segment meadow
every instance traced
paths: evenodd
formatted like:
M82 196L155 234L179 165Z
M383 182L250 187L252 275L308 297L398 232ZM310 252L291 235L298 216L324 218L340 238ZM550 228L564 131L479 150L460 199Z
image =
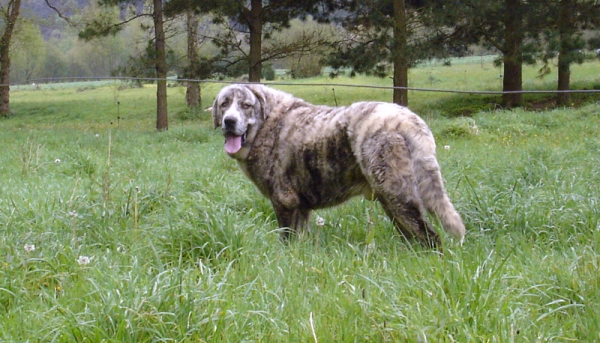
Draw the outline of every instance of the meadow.
M545 101L538 95L527 97L530 109L505 110L492 102L500 97L410 91L410 106L430 124L438 144L438 157L450 196L468 227L464 245L444 235L443 255L409 243L397 233L377 203L358 198L336 208L318 211L313 215L311 231L286 243L280 240L272 208L223 151L223 139L206 112L185 109L183 87L169 87L170 130L155 133L155 87L130 88L120 84L82 83L13 88L11 103L14 114L0 123L0 342L600 342L600 95L573 96L573 107L552 109L534 106ZM427 64L411 70L411 87L497 91L502 83L498 70L488 61L475 59L449 67ZM391 91L341 87L334 83L389 85L390 79L354 78L297 80L295 86L277 86L309 101L322 104L391 99ZM600 61L573 66L573 78L578 88L600 88ZM555 78L537 79L535 66L525 68L524 89L552 89ZM203 107L208 107L222 84L203 84ZM317 82L329 84L317 87L302 85Z

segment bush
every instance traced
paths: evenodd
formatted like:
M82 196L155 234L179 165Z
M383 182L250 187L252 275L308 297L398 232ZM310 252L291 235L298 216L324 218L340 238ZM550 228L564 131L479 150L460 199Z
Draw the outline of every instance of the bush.
M320 75L322 67L319 56L315 55L308 55L306 56L302 56L298 61L294 62L291 68L291 75L294 79L314 77Z
M463 118L458 118L442 129L439 135L440 137L453 138L470 137L475 136L480 134L479 129L475 122L472 118L462 117Z
M275 80L275 71L273 68L272 64L268 63L270 64L265 64L262 69L262 73L261 77L266 80L268 81L272 81Z

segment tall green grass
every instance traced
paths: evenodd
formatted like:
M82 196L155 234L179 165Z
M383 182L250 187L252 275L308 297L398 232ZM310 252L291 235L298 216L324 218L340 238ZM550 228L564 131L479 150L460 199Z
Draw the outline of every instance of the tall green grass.
M437 138L438 155L449 194L467 224L468 234L463 246L445 236L443 256L403 241L377 204L358 198L336 208L316 212L326 223L319 227L313 219L311 231L287 243L280 242L272 208L222 151L223 140L206 113L197 113L193 121L185 110L182 88L170 88L171 129L166 133L153 133L153 88L122 90L110 86L84 90L62 88L15 92L12 105L16 115L0 121L0 180L0 341L5 342L151 342L166 341L189 342L471 342L572 341L591 342L600 340L600 205L600 103L592 101L579 107L534 112L493 110L471 112L470 117L448 118L456 103L445 102L446 95L428 93L413 96L411 106L425 117ZM372 99L387 100L387 91L335 88L338 103ZM330 87L280 87L313 102L334 104ZM437 78L450 82L462 72L454 68L436 69ZM210 84L203 88L206 107L220 86ZM427 66L411 71L428 76ZM384 82L365 78L345 82ZM469 95L457 103L468 107Z

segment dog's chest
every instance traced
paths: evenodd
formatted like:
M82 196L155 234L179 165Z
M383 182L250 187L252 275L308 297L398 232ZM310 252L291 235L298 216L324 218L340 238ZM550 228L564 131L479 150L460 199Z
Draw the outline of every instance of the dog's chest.
M285 136L271 137L263 142L260 132L246 160L239 162L240 168L248 178L254 182L264 196L270 197L280 192L296 194L303 207L312 208L328 207L342 202L353 196L364 193L366 182L352 150L351 145L346 135L331 136L326 139L294 139L289 135Z

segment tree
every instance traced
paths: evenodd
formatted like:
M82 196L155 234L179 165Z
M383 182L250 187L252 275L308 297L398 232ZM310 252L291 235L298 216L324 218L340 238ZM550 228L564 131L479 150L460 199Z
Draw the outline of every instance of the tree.
M335 70L351 68L351 75L362 73L384 77L388 75L388 65L393 67L393 102L406 106L408 102L408 68L423 59L444 56L448 50L445 45L449 36L442 30L436 30L424 27L425 18L429 13L423 2L418 0L356 0L348 2L344 8L346 15L336 18L346 30L346 35L336 43L333 52L328 56L327 61Z
M156 127L157 131L163 131L168 129L167 95L167 69L165 43L165 36L163 22L163 9L162 0L153 0L153 17L155 32L156 65L157 89L157 122Z
M86 40L90 40L100 36L114 35L122 29L124 25L134 20L148 16L152 17L154 29L154 55L155 53L154 67L157 81L157 114L156 127L157 131L163 131L168 129L167 94L167 69L164 26L163 7L162 0L152 0L152 13L135 13L127 17L120 21L115 21L115 17L106 12L90 21L86 23L85 27L80 33L80 37ZM100 0L100 4L106 7L120 6L123 8L135 8L135 5L143 5L144 0Z
M15 30L19 28L18 24L22 4L22 0L4 0L0 5L0 20L3 25L3 30L0 37L0 116L8 116L10 113L10 88L11 62L11 47ZM48 49L50 57L46 64L50 66L54 69L66 70L66 65L55 49L52 47ZM48 0L44 0L44 3L36 2L29 5L36 6L45 6L51 10L58 14L58 16L71 24L68 17L64 15ZM24 58L20 58L20 66L26 65L27 60L39 58L38 63L42 64L43 53L25 53ZM25 40L21 46L30 50L35 48L36 39L40 37L33 34L31 41ZM20 69L21 72L25 72L25 81L31 76L29 72L32 72L35 68L30 65ZM25 31L20 35L26 35L32 32L30 24L29 26L26 21L20 27ZM52 61L60 62L59 68L52 64ZM102 2L107 3L114 0L102 0Z
M510 91L515 93L503 93L502 104L508 108L520 105L522 98L522 94L518 92L522 90L523 40L524 42L523 23L523 8L521 0L505 0L503 12L501 16L501 23L503 27L503 36L492 37L488 35L483 35L486 39L502 52L503 56L504 69L503 84L503 91Z
M30 83L32 78L38 77L44 64L46 52L44 42L39 28L37 24L29 20L20 20L17 28L13 36L12 46L10 51L11 57L11 81L19 83Z
M547 42L547 50L542 58L544 63L540 73L542 77L550 72L550 58L558 56L558 77L556 101L557 106L568 106L569 100L571 65L575 63L582 63L586 57L582 51L585 47L586 43L583 37L584 30L597 26L598 17L600 17L600 3L595 0L563 0L545 1L537 0L544 4L544 11L537 16L546 29L542 31L542 39Z
M68 73L70 62L64 52L60 47L55 39L51 39L46 46L46 54L45 62L42 66L41 77L46 78L54 78L68 75Z
M558 33L560 42L560 46L558 60L558 80L557 91L568 91L570 88L570 65L574 58L575 49L578 48L577 40L575 36L576 32L576 17L574 12L574 8L576 0L560 0L558 8ZM558 92L557 95L557 106L564 106L568 104L569 100L569 94L565 92L563 93ZM579 48L583 47L582 43Z
M0 116L7 117L10 113L10 66L11 62L10 53L10 47L14 29L18 18L21 5L21 0L9 0L4 6L4 3L0 4L0 13L4 22L4 30L0 38Z
M393 102L404 106L408 106L408 92L406 88L395 88L398 87L408 87L408 70L410 63L408 56L408 44L407 15L404 0L393 0L394 25L393 34L393 63L394 67L393 80L394 89L393 94Z
M470 0L464 0L459 3L441 0L431 0L435 11L437 20L436 24L456 32L455 36L466 44L481 44L488 48L494 48L503 55L497 62L503 65L503 88L502 104L508 108L521 105L522 99L522 63L533 63L536 50L540 45L538 38L541 28L538 18L538 13L542 12L544 6L543 1L538 2L519 0L492 0L488 1Z
M200 62L198 54L198 29L199 23L198 16L190 7L186 12L187 51L188 69L184 76L187 78L194 78L197 74L198 69L200 66ZM186 90L186 102L187 106L192 108L199 107L201 100L200 86L197 82L189 81L188 80Z
M263 68L263 77L269 80L268 75L272 80L275 76L275 72L272 68L274 63L284 66L289 69L290 73L293 78L305 78L317 76L321 74L322 68L326 65L323 58L330 50L330 43L325 45L325 42L332 42L336 40L337 33L340 29L329 23L320 23L310 17L304 20L294 19L290 22L290 27L282 30L271 35L269 39L263 47L263 55L269 55L270 51L281 50L287 46L289 49L289 55L284 59L280 59L271 63L267 63L271 70Z
M214 66L224 65L230 68L243 63L248 71L248 81L253 82L260 82L263 63L270 60L284 58L292 54L299 49L298 45L280 46L275 49L265 49L263 44L265 39L269 40L273 33L289 26L290 19L299 18L305 19L309 14L326 21L327 14L333 7L333 1L326 1L308 0L304 1L288 0L271 0L267 1L257 0L222 0L209 2L200 0L171 0L166 7L169 14L183 13L187 10L189 1L191 1L194 10L200 13L211 13L216 24L222 25L225 29L215 36L209 37L221 50L220 60ZM303 41L307 44L325 44L323 40L314 39ZM244 40L240 40L240 35L244 36Z

